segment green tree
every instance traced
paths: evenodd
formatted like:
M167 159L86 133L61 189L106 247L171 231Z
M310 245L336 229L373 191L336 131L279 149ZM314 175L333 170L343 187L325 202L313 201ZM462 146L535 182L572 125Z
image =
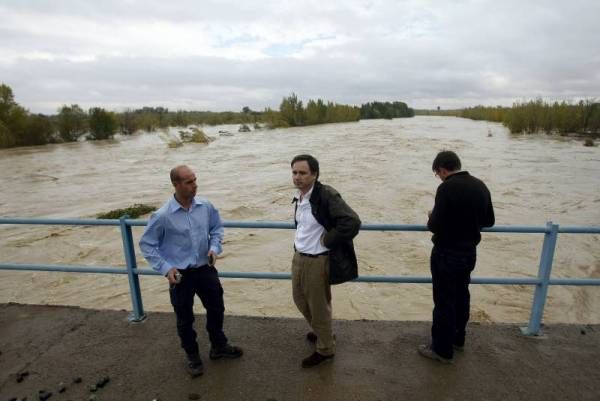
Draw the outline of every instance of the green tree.
M304 113L302 102L298 98L296 94L292 93L290 96L283 98L283 99L280 105L280 111L281 119L286 122L288 126L300 126L304 125L305 118Z
M118 116L119 124L119 130L122 134L127 135L131 135L136 132L139 128L139 119L133 110L127 109L122 113Z
M183 127L185 127L189 125L190 125L189 119L187 117L187 113L183 111L177 111L173 116L170 126Z
M114 114L98 107L89 109L89 124L91 139L97 140L102 139L107 139L112 137L116 131L117 127L117 120Z
M27 126L27 122L28 114L26 110L17 104L14 100L14 96L12 90L8 85L0 84L0 147L4 148L9 147L27 145L24 136Z
M87 126L87 114L76 104L72 104L71 106L63 105L59 110L57 121L58 131L61 139L66 142L77 141L80 136L85 133Z
M30 115L27 121L26 129L25 129L23 137L23 143L27 145L43 145L54 141L55 128L50 118L41 114Z

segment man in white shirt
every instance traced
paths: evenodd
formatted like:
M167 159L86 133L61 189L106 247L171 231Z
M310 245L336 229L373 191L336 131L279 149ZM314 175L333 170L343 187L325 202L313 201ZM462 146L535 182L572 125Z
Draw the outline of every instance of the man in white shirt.
M358 233L361 223L359 217L344 201L335 189L318 181L319 171L318 161L312 155L297 155L291 163L293 181L298 191L294 199L296 231L294 242L295 251L292 262L292 282L294 302L312 329L305 337L311 342L316 343L316 351L302 361L302 367L307 368L315 366L327 360L332 359L335 353L335 343L331 327L332 317L330 285L344 282L357 278L357 262L352 240Z

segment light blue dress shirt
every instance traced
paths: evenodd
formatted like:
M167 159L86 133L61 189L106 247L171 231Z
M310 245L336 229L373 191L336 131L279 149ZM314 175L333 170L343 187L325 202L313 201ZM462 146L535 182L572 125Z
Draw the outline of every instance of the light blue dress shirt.
M220 254L222 250L221 244L224 232L222 223L217 209L207 200L200 198L194 198L188 211L184 209L174 196L151 216L145 231L140 240L139 244L143 255L153 268L165 276L171 268L185 269L191 266L200 266L208 263L208 251L212 250L215 254Z

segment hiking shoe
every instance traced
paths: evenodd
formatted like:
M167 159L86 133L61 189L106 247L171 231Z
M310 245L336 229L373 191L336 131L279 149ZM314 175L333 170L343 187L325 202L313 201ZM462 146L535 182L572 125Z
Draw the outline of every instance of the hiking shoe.
M186 369L188 373L191 377L197 377L202 375L203 373L203 364L199 356L196 357L188 358Z
M308 368L316 366L327 360L333 359L334 355L335 354L327 355L323 355L317 352L315 352L306 358L302 360L302 367L304 368Z
M216 348L211 348L210 351L209 356L211 360L215 360L223 358L230 359L240 358L243 354L243 350L239 347L227 344L223 346Z
M418 351L420 355L426 358L433 360L438 361L444 364L450 364L452 363L452 359L445 358L436 353L431 347L430 345L419 345L418 347Z

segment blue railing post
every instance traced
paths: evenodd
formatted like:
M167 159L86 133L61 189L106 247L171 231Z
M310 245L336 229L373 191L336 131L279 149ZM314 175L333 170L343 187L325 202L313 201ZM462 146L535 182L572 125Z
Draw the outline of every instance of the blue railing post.
M136 273L137 267L132 234L131 226L127 225L125 220L130 216L124 215L119 220L122 237L124 254L127 267L127 271L129 282L133 308L133 312L128 319L133 322L139 322L145 319L146 316L144 312L138 274Z
M521 329L524 334L530 336L538 336L539 334L549 285L554 254L558 236L559 225L551 222L547 222L543 245L540 260L538 275L539 284L536 284L529 323L528 326Z

